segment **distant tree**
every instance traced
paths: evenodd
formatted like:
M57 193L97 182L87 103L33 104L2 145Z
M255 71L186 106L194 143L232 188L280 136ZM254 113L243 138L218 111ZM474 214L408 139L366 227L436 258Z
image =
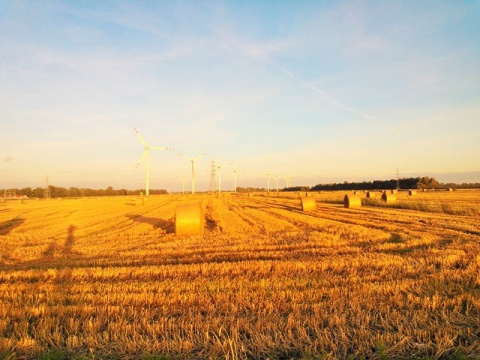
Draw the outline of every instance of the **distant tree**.
M38 198L42 198L44 197L45 189L40 187L36 187L36 188L32 190L32 197Z

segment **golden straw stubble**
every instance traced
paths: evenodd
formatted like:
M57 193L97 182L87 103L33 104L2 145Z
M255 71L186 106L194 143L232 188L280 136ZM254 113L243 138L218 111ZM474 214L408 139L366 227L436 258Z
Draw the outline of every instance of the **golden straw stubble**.
M193 204L185 204L177 205L176 209L175 224L175 231L176 235L196 235L203 234L204 228L204 216L202 207L200 203L195 203Z

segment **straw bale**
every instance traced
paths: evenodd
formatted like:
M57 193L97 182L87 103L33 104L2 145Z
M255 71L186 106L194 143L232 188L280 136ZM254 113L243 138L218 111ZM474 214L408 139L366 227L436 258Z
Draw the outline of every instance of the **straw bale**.
M316 202L314 197L310 196L311 197L302 197L301 199L302 209L304 212L316 210Z
M415 196L416 194L416 190L409 190L409 196Z
M368 191L366 194L366 197L369 198L375 198L376 196L377 195L373 192Z
M396 201L396 196L393 194L383 193L382 198L381 198L384 202L388 203L392 203Z
M344 198L344 204L345 208L356 208L361 207L362 204L360 196L356 195L350 195L346 194Z
M204 217L202 207L200 203L195 203L193 204L187 204L177 205L176 209L175 224L175 233L178 235L194 235L203 234L204 228Z

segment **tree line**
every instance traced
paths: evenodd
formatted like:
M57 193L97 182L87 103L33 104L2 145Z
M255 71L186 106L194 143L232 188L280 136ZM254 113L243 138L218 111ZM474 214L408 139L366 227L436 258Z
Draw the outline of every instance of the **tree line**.
M448 188L459 189L480 188L480 183L464 183L460 184L452 183L440 183L435 178L426 176L424 177L414 177L397 179L368 181L360 182L350 182L323 184L316 185L310 188L303 186L284 189L284 191L313 191L328 190L332 191L343 190L368 190L403 189L444 189Z
M141 195L141 193L145 194L145 189L132 190L122 189L114 189L110 186L105 189L96 189L72 187L68 188L49 185L48 189L49 191L49 196L53 198L76 197L88 197L111 196ZM46 193L46 189L39 187L34 188L26 187L27 188L15 189L7 189L8 191L16 193L16 196L25 196L33 198L44 198ZM162 194L167 194L167 191L163 189L150 189L149 193L153 195ZM0 196L3 196L5 189L0 191Z

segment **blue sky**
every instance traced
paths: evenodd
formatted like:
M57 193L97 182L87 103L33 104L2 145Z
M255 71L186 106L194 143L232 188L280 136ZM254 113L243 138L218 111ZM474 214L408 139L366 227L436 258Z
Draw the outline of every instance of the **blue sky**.
M279 174L281 188L287 175L292 176L292 185L313 185L324 182L391 179L399 169L400 176L434 175L440 180L480 181L480 1L371 1L324 2L320 1L183 1L179 2L123 1L1 1L0 12L0 187L43 186L47 174L51 183L58 186L140 188L145 185L145 162L133 171L144 149L132 126L136 126L149 145L172 147L174 151L150 151L150 187L181 190L183 178L190 179L190 163L177 153L193 156L208 153L196 163L196 190L209 188L211 161L235 164L238 186L267 186L267 173ZM233 166L222 169L222 189L233 189Z

